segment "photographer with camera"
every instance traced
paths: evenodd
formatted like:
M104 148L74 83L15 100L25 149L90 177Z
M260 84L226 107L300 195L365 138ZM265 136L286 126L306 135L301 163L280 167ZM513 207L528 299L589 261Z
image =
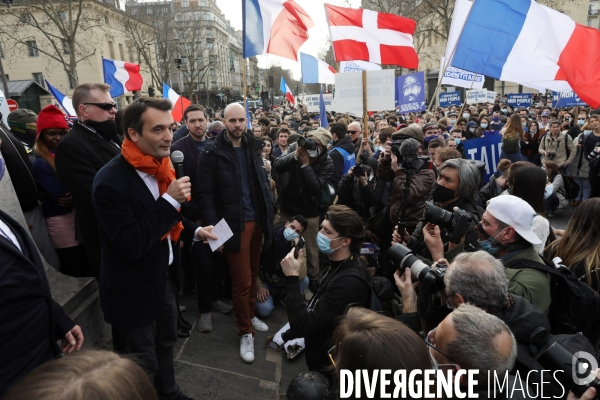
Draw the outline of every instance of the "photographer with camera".
M474 251L479 249L478 239L479 235L476 225L480 219L480 215L475 205L480 181L480 173L475 165L464 159L450 159L443 163L438 173L438 178L433 190L432 198L433 202L426 206L424 217L425 221L420 221L411 236L405 230L401 238L397 230L394 233L394 243L405 242L406 246L412 249L429 264L441 258L452 260L455 256L463 251ZM435 234L435 246L425 240Z
M305 360L310 371L317 371L331 377L332 371L328 351L332 345L333 334L339 321L350 305L370 308L371 296L370 280L366 270L358 257L364 234L363 224L359 216L347 206L333 205L327 211L317 238L320 250L328 256L328 264L317 291L306 306L299 289L299 272L301 267L302 249L296 258L293 249L280 264L285 275L286 291L285 300L290 329L282 334L282 339L286 342L295 338L305 338L306 349Z
M333 171L333 163L326 150L328 144L332 137L328 131L321 127L308 133L307 138L299 137L298 141L290 145L286 153L275 160L273 167L278 176L279 188L278 204L280 211L280 220L289 221L293 215L302 215L308 220L308 227L305 231L308 276L310 280L309 287L314 294L318 286L317 277L319 270L319 255L316 237L319 230L319 217L321 213L320 195L323 188L327 185Z
M379 160L377 171L377 176L380 181L393 182L392 194L390 208L390 221L395 224L402 216L408 232L413 232L425 208L425 201L429 199L435 182L435 172L431 169L426 169L429 164L424 158L419 156L419 143L423 143L423 133L419 127L406 127L393 134L391 143L386 144L384 154ZM410 189L404 205L405 191L408 182ZM405 215L402 215L402 207L405 207Z
M365 159L362 163L351 168L345 176L341 180L337 190L338 199L337 204L345 205L356 211L361 218L367 220L373 215L373 211L377 212L380 204L386 200L382 198L386 182L378 183L375 175L377 168L377 160L369 157L364 153L361 158ZM387 192L389 199L389 189Z
M550 132L543 136L540 140L539 152L542 156L542 163L544 164L548 161L554 161L560 169L564 170L575 158L577 150L573 140L567 133L561 133L561 124L559 120L553 120L550 124Z

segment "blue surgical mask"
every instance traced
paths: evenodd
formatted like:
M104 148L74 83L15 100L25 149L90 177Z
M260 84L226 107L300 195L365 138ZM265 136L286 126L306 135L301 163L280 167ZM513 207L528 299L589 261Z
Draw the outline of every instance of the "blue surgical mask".
M581 126L583 126L585 123L585 119L579 119L578 121L578 125Z
M454 126L453 125L457 122L456 121L455 119L450 119L449 121L450 125Z
M502 113L507 113L507 109L502 109L502 111L501 109Z
M488 126L488 124L486 123L482 123L481 126L482 129L486 129Z
M463 118L467 119L471 116L470 115L469 113L463 113Z
M584 135L587 136L591 134L592 132L592 130L584 130Z
M295 231L288 227L287 226L284 230L283 234L286 241L290 242L295 239L299 237L299 234Z
M479 240L477 241L481 249L482 250L490 254L490 255L494 255L499 249L499 247L493 247L491 243L491 240L487 239L488 240Z
M523 129L524 128L527 126L527 122L522 122Z
M332 253L343 246L340 246L334 249L331 249L330 244L332 240L338 240L343 238L343 237L332 239L329 238L320 232L319 232L317 236L317 242L319 250L325 254L328 255Z
M455 141L457 146L460 145L461 141L462 140L458 138L454 138L454 142Z

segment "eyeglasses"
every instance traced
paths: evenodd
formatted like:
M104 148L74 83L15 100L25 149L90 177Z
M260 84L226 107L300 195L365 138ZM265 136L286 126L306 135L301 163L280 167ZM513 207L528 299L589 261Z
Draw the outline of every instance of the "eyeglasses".
M349 130L347 131L349 134L353 134L360 133L360 131Z
M437 329L437 327L431 331L426 335L425 342L427 346L428 346L442 355L447 359L457 365L459 365L457 362L447 355L438 349L431 343L430 338L431 337L435 338L435 333Z
M116 109L117 104L113 102L114 103L82 103L85 105L93 105L98 107L106 111L110 111L114 108Z
M336 365L333 356L333 351L334 351L336 347L334 344L328 351L328 356L331 362L334 367L335 369L336 367Z

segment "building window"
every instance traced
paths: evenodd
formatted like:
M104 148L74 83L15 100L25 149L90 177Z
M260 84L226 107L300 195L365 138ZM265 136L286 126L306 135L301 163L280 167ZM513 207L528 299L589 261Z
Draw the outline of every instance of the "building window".
M182 1L182 7L189 7L189 2L187 1Z
M112 41L110 41L108 42L109 46L109 50L110 58L114 60L115 58L114 45Z
M206 1L200 1L200 6L205 7L206 7Z
M38 49L37 46L36 41L27 41L26 43L28 47L28 53L29 57L38 57L39 55Z
M69 49L69 45L67 41L63 39L62 40L63 54L68 55L70 51Z
M43 73L39 72L37 73L32 73L33 79L37 84L44 88L45 88L45 84L44 80Z
M109 19L107 15L105 15L104 18L105 25L106 23L108 26L109 22Z
M211 18L211 17L210 13L205 13L203 16L204 20L210 20Z
M123 46L122 44L119 44L119 51L122 62L123 60L124 62L125 58Z
M214 33L212 29L213 28L207 28L206 31L206 36L210 38L212 38Z
M146 14L151 15L153 13L153 9L149 7L146 9Z
M133 8L131 11L132 15L137 15L137 10L138 12L137 8Z
M58 14L58 19L61 21L66 21L66 12L64 11L60 11L56 14Z
M29 13L25 13L21 15L21 21L25 23L31 23L31 15Z

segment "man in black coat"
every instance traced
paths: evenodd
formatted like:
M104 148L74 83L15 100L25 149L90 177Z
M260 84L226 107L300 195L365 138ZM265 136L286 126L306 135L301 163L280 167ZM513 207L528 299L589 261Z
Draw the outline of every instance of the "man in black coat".
M193 295L195 285L197 286L198 306L199 313L197 326L200 332L210 333L212 329L211 310L226 313L231 312L233 308L229 305L220 301L219 259L211 250L209 244L197 243L192 246L192 242L185 242L182 248L181 264L184 277L183 284L180 294L185 297ZM207 120L205 108L195 104L187 107L183 114L189 134L171 146L171 151L181 151L184 156L183 167L185 175L190 177L193 194L196 187L196 173L198 157L209 141L206 134ZM197 200L195 193L191 200L183 204L181 208L181 213L184 217L201 225L202 223L200 210L202 206Z
M64 352L68 353L79 350L83 343L84 338L80 327L73 322L65 313L62 307L52 299L43 264L36 247L27 231L16 221L0 209L0 360L0 398L15 384L24 378L34 369ZM56 343L57 339L62 339L61 348ZM4 174L0 170L0 177Z
M92 183L97 172L120 152L120 141L117 135L117 127L114 121L116 112L116 106L109 93L109 86L105 84L93 83L88 83L77 86L73 93L72 100L78 119L74 124L72 130L61 140L56 151L55 164L59 177L71 193L76 211L76 238L85 244L88 260L96 277L100 275L100 245L98 233L98 225L92 204Z
M333 170L329 181L336 189L342 177L356 164L355 149L355 144L352 138L361 132L353 125L352 134L349 134L348 128L343 123L333 123L328 126L333 140L333 146L329 152L329 156L333 163Z
M181 216L179 209L192 192L189 176L176 180L169 159L172 134L170 127L173 121L170 111L172 107L170 100L144 97L135 101L126 108L123 119L126 137L121 153L98 172L92 187L93 201L99 225L100 241L102 252L99 284L101 305L106 321L114 326L121 336L124 353L141 354L144 359L146 370L161 399L188 400L176 384L173 363L173 348L176 342L177 309L174 285L170 280L171 266L178 266L180 237L184 242L217 238L209 233L212 227L202 228Z
M231 271L233 306L237 324L241 335L240 356L244 361L250 363L254 361L254 347L253 336L254 330L267 331L268 326L255 317L256 291L256 280L259 266L262 241L269 244L273 235L274 209L273 198L262 157L264 142L254 137L246 132L246 114L244 108L236 102L226 107L224 114L226 129L219 134L215 140L202 151L198 160L196 196L201 206L202 223L214 225L224 218L234 235L224 245L223 249Z

